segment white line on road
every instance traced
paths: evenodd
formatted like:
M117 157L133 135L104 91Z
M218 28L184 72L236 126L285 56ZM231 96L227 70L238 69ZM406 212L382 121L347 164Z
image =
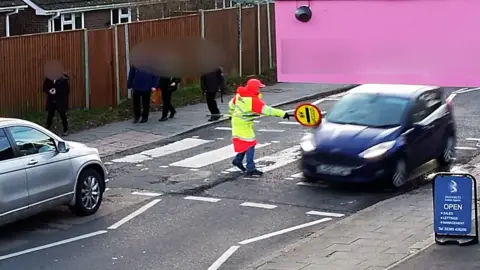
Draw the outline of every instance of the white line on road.
M321 99L316 101L315 101L310 104L314 105L317 105L325 100L326 99Z
M280 141L272 141L272 143L280 143Z
M159 168L169 168L169 166L167 165L163 165L159 166Z
M279 124L292 125L300 125L300 123L296 122L285 122L281 121L283 122L279 122Z
M205 197L193 196L188 196L183 199L190 200L200 201L209 202L219 202L221 199Z
M266 239L283 234L291 232L297 230L312 226L325 222L332 220L332 218L324 218L322 219L306 223L292 227L281 230L263 235L253 238L241 241L239 244L244 245Z
M212 141L192 138L187 138L182 140L163 146L152 149L136 154L126 156L118 159L112 160L112 162L133 163L138 163L155 158L162 157L174 153L182 151L202 145Z
M200 169L191 168L193 169L188 169L191 171L198 171Z
M475 91L479 91L480 89L480 87L476 87L478 88L472 88L460 89L454 92L454 93L459 94L467 93L470 92Z
M321 183L315 183L303 182L299 182L295 185L301 186L314 187L327 187L328 185Z
M54 247L81 240L108 233L109 232L105 230L101 230L96 232L86 234L56 242L45 245L40 246L33 248L28 249L13 253L1 256L0 257L0 261L3 260L23 255L41 250L42 250Z
M219 130L225 130L229 131L233 129L230 127L217 127L214 129Z
M199 168L221 161L235 156L236 154L234 150L232 145L227 145L227 146L220 148L207 152L202 153L180 161L169 164L171 166L191 168ZM266 143L262 144L257 144L256 149L264 147L270 145L270 143Z
M240 246L231 246L228 250L219 257L207 270L215 270L220 269L220 268L224 262L225 263L228 259L230 257L238 250Z
M257 167L261 167L262 172L268 172L279 168L294 162L300 159L300 150L299 146L292 146L294 147L287 148L283 150L268 156L264 156L255 160L255 163L258 163ZM236 172L241 170L235 167L225 170L231 172ZM269 165L264 166L260 166L266 163Z
M478 148L472 147L455 147L456 150L478 150Z
M310 211L305 213L308 215L315 215L319 216L334 217L343 217L344 215L345 214L333 213L317 211Z
M301 172L299 173L297 173L291 176L291 177L296 178L303 178L303 173Z
M274 205L264 204L249 202L245 202L239 205L243 206L259 208L268 209L273 209L277 207L277 206Z
M273 132L277 133L284 132L284 130L276 129L260 129L259 132Z
M129 221L138 216L161 201L161 199L156 199L143 206L137 210L127 216L109 227L106 229L110 229L113 230L118 228Z
M293 180L295 179L291 177L287 177L287 178L284 179L286 180Z
M146 196L151 197L157 197L163 195L163 193L159 193L147 192L132 192L132 195Z
M480 141L480 139L478 138L467 138L464 140L471 141Z

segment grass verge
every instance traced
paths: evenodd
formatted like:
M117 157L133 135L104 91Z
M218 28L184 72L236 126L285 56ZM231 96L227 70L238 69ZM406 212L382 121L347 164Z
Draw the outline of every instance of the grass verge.
M129 100L125 100L118 105L106 108L93 108L88 110L84 109L73 109L68 112L69 124L69 128L71 133L101 126L111 123L128 120L132 119L132 102ZM185 106L204 102L204 97L200 89L199 85L188 85L178 89L172 97L172 102L174 106L179 108ZM268 71L263 75L242 77L234 75L227 77L227 94L233 93L239 85L244 85L248 79L254 77L260 79L264 84L269 85L276 83L276 73L274 69ZM28 113L22 117L26 120L34 122L43 126L46 120L46 112L40 112L36 113ZM54 120L52 131L57 133L61 133L61 123L58 115ZM157 111L161 109L161 104L152 104L151 111Z

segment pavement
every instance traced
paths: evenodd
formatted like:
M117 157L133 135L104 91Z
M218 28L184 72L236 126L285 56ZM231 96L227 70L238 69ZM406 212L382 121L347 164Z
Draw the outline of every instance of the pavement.
M154 144L165 139L177 136L213 124L207 121L209 113L206 104L201 103L180 108L178 108L175 118L166 122L161 123L157 121L161 116L161 112L152 112L149 117L150 121L143 124L134 124L130 121L119 122L75 133L70 135L69 140L86 143L88 145L97 148L103 157ZM269 105L276 106L298 102L320 96L332 94L343 91L354 86L350 85L326 84L306 84L279 83L262 89L264 101ZM223 104L218 97L217 102L222 113L228 112L228 102L232 96L224 96Z
M459 134L457 159L451 168L439 168L432 162L425 164L412 175L413 182L400 191L376 190L366 187L339 188L323 183L306 183L300 174L299 163L299 140L307 130L293 120L259 117L255 122L259 144L256 150L256 165L266 173L261 179L245 177L229 164L233 153L231 148L229 122L222 121L130 149L104 154L110 180L104 203L96 215L84 218L72 217L67 209L59 208L5 228L0 233L0 269L47 269L51 270L76 269L162 270L235 269L382 269L410 262L432 243L432 201L429 181L431 173L440 170L473 170L478 152L477 141L471 139L480 132L480 125L473 125L471 115L478 114L474 101L480 97L479 91L457 95L453 101ZM329 111L343 93L320 97L304 100L318 105L322 111ZM196 114L200 114L198 126L205 122L206 106L202 104ZM154 117L144 128L162 126ZM296 103L278 106L285 110L294 110ZM141 128L130 123L125 124L135 128Z

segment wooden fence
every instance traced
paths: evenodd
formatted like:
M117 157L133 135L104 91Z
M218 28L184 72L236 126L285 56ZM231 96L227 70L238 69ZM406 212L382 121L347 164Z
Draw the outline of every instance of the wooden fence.
M275 49L274 4L264 4L248 8L237 7L225 9L202 11L196 14L156 20L135 22L116 26L108 29L94 30L80 30L55 33L16 36L0 39L0 54L2 58L0 65L0 75L2 79L0 86L0 116L20 117L28 112L44 111L45 95L41 90L44 77L44 65L49 60L58 60L63 64L71 79L70 107L75 108L95 108L113 106L130 96L126 88L126 82L129 65L129 53L132 47L141 42L155 38L173 36L179 37L194 36L203 37L220 45L226 53L225 72L229 75L248 75L259 74L275 65Z

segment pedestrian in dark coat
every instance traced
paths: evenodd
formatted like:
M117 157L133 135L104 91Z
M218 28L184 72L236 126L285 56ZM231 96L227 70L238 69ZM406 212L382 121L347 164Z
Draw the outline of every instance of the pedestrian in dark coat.
M47 129L51 129L55 112L58 112L62 122L63 130L63 136L68 136L68 120L66 114L69 108L69 95L70 91L69 80L69 76L64 73L56 79L45 78L43 85L43 92L47 94L46 103L46 109L48 113L47 117L47 121L46 125Z
M173 118L176 113L176 111L172 104L171 100L172 98L173 92L176 91L181 80L180 78L172 77L162 77L164 76L160 77L158 87L161 91L162 95L162 100L163 104L162 109L162 117L158 120L160 121L164 121L168 120L168 113L170 113L170 118Z
M217 92L221 91L223 95L225 93L226 87L222 69L219 68L213 71L202 75L201 78L201 88L205 95L208 108L211 114L209 121L215 121L220 119L221 117L216 100L216 96Z
M127 87L132 90L133 97L133 101L134 123L137 123L142 116L140 123L144 123L148 121L149 112L150 108L150 100L152 91L154 91L158 83L158 76L152 74L148 72L143 71L133 66L130 69L127 83ZM141 107L144 109L141 111Z

